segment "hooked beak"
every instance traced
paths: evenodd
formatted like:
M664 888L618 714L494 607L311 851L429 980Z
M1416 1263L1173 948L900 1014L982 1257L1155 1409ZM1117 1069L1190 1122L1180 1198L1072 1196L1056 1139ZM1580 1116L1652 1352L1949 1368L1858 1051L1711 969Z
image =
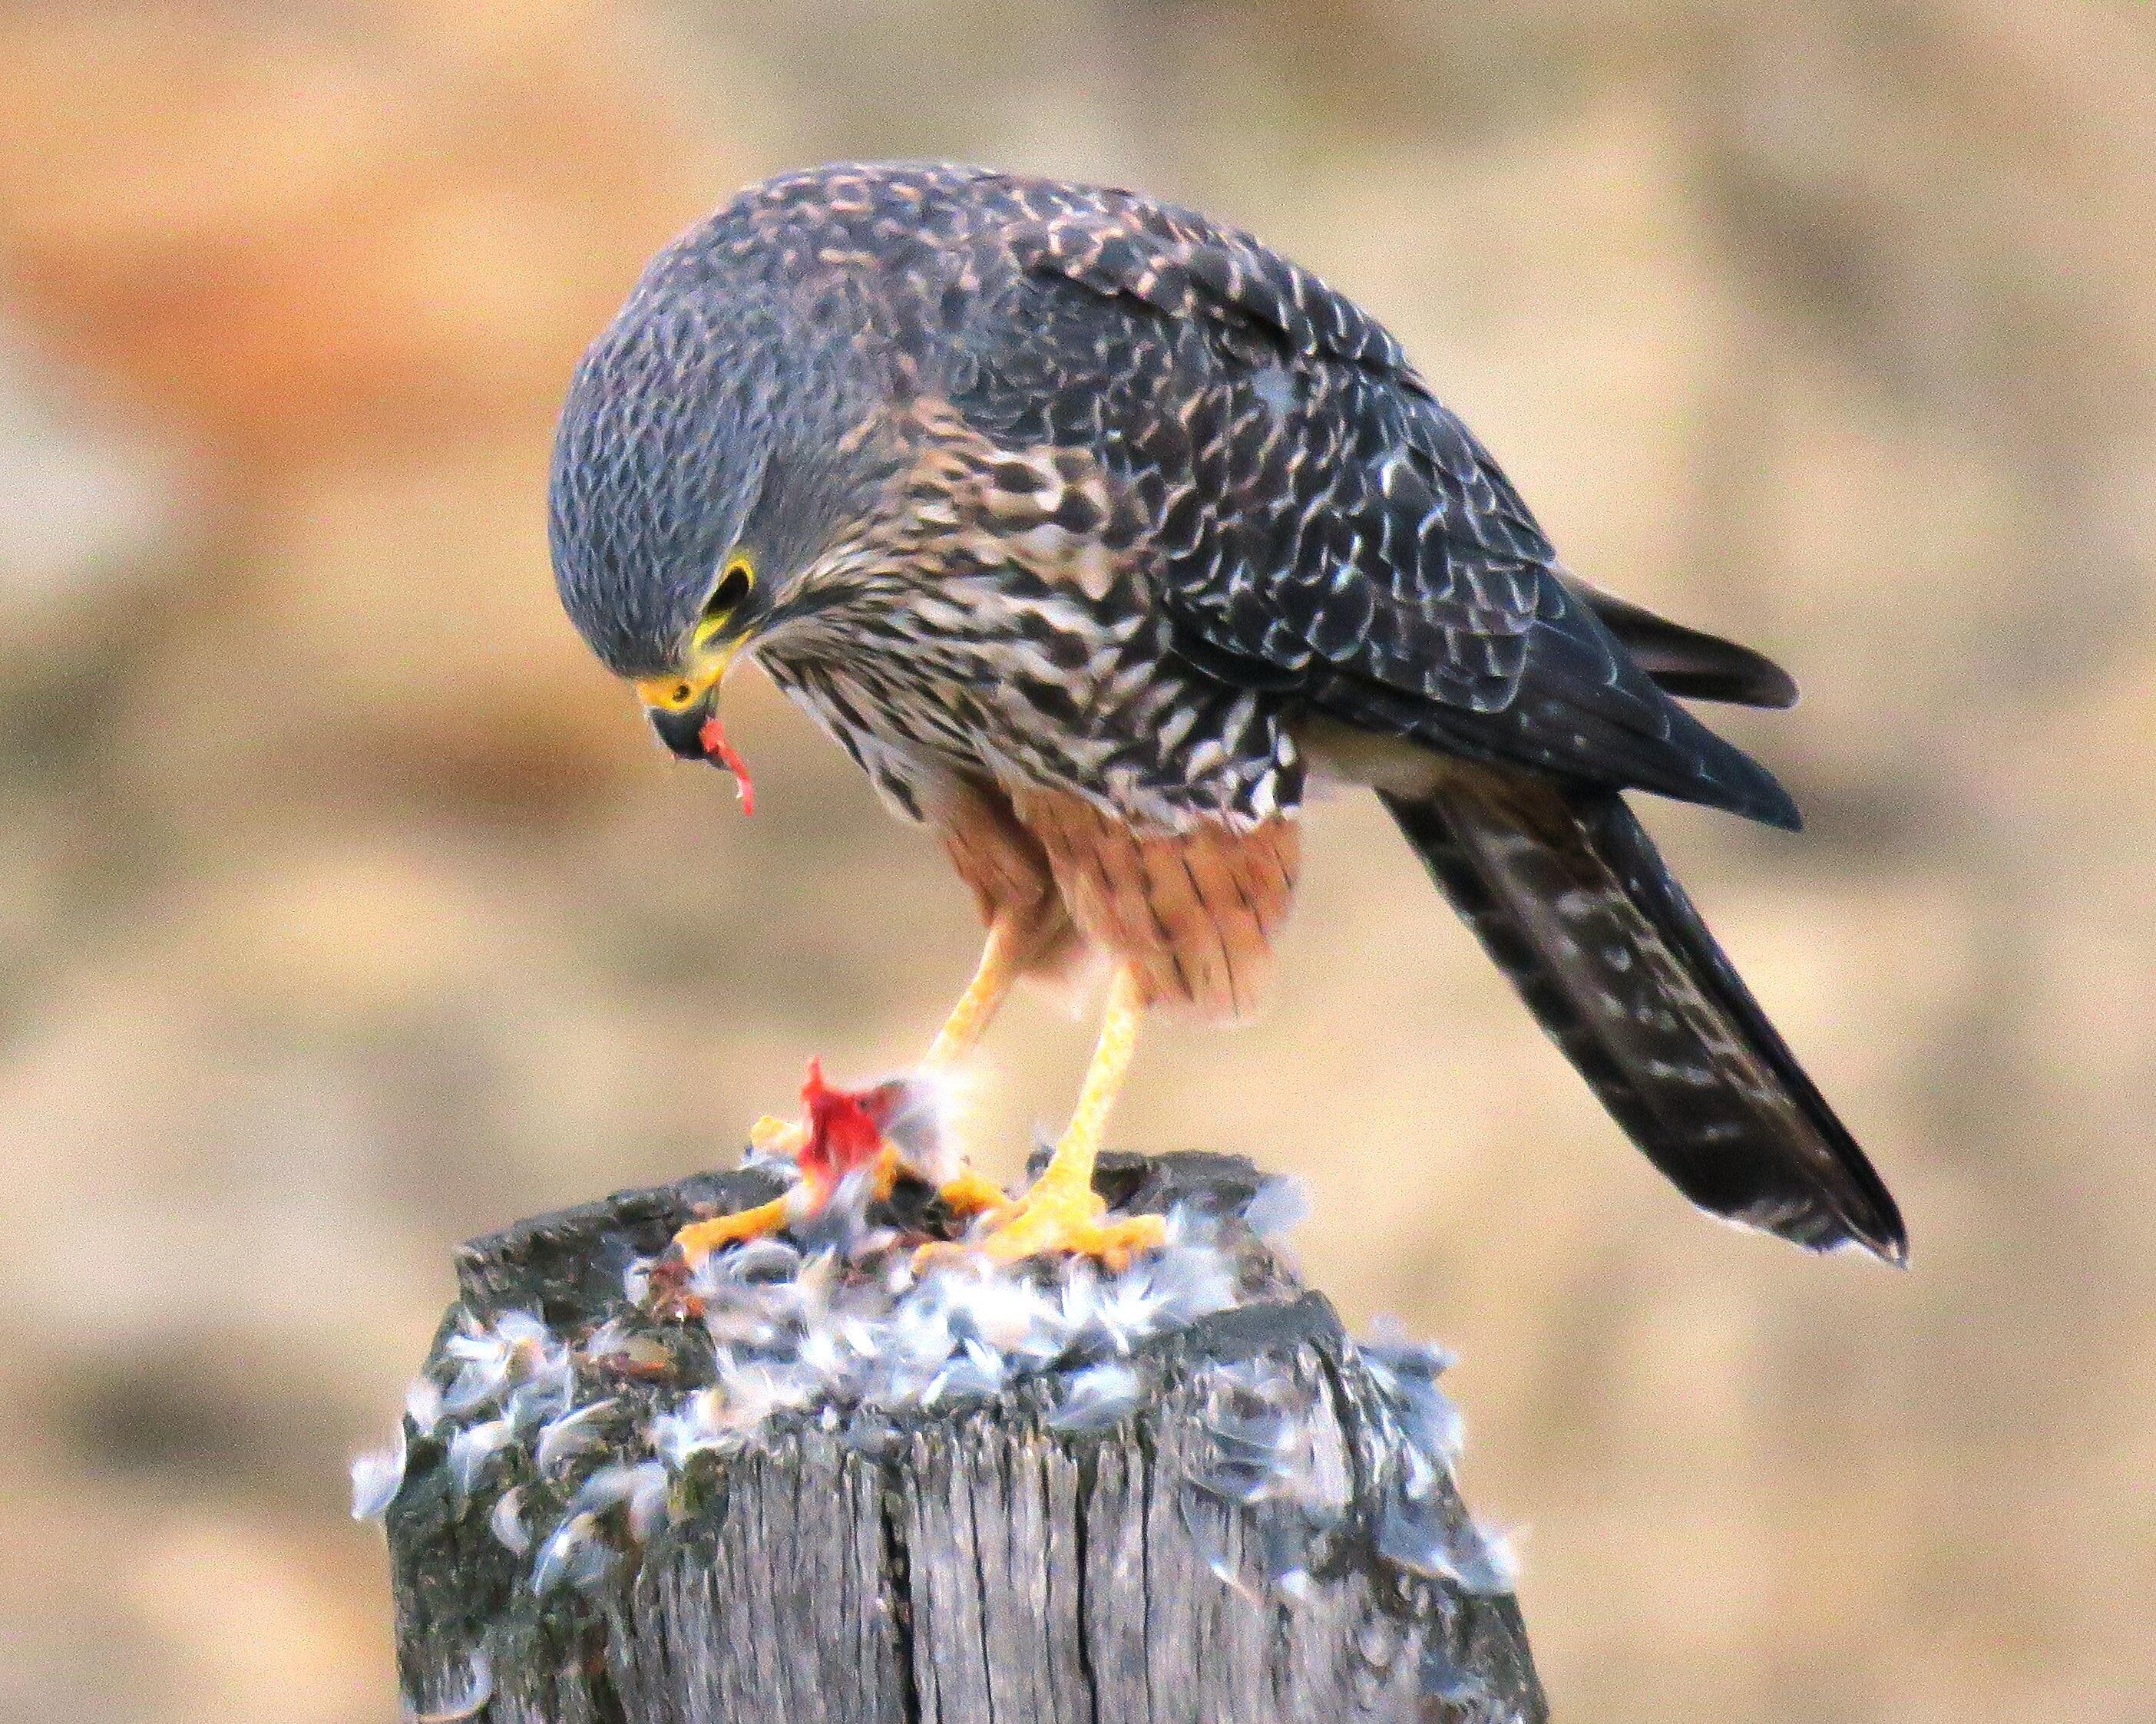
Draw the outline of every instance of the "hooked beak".
M706 762L734 775L744 813L754 812L754 788L745 763L728 742L717 716L719 685L739 644L718 654L706 667L691 675L639 681L637 687L655 733L676 758Z
M704 738L705 726L716 716L717 685L715 682L682 706L647 702L647 715L657 736L673 754L684 760L701 761L710 758Z
M716 717L720 685L737 649L726 648L689 671L671 676L640 680L634 685L655 733L673 754L680 759L721 763L708 747L709 726Z

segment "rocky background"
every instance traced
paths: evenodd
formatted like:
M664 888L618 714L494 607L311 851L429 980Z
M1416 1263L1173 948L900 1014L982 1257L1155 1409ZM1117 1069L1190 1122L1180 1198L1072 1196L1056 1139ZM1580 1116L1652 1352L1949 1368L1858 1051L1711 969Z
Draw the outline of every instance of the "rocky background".
M1560 1716L2123 1721L2156 1709L2146 1629L2156 1614L2156 813L2147 757L2156 737L2156 21L2133 0L1534 0L1503 6L1385 0L824 0L824 4L51 0L0 9L0 1718L349 1724L393 1716L383 1551L344 1517L346 1454L381 1438L449 1289L448 1246L516 1215L731 1157L748 1119L788 1102L807 1054L864 1076L911 1058L972 960L972 911L930 844L887 823L849 766L759 684L731 706L765 803L744 823L719 774L669 767L558 615L545 562L541 487L565 372L653 249L745 179L832 156L948 155L1139 184L1250 224L1377 310L1504 459L1579 569L1622 593L1774 650L1807 685L1800 711L1727 721L1787 777L1813 820L1800 840L1664 806L1651 818L1748 974L1904 1199L1916 1268L1820 1261L1697 1221L1624 1145L1367 805L1322 810L1276 1006L1242 1034L1158 1034L1118 1128L1132 1145L1232 1147L1308 1177L1303 1260L1358 1324L1383 1311L1457 1347L1476 1507L1525 1526L1523 1601ZM1006 1170L1068 1104L1087 1035L1048 1001L1014 1008L983 1067L978 1127Z

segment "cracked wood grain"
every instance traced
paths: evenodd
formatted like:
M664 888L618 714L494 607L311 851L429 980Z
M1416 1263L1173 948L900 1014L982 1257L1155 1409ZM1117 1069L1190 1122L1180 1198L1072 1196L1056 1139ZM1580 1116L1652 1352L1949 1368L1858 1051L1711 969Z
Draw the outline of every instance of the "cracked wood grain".
M1418 1724L1538 1724L1548 1716L1516 1603L1381 1562L1375 1552L1377 1386L1326 1302L1268 1259L1266 1296L1147 1344L1149 1393L1125 1419L1097 1433L1058 1429L1053 1383L1023 1378L989 1402L905 1412L886 1443L865 1448L807 1419L761 1449L728 1460L615 1583L536 1596L470 1508L442 1490L408 1491L388 1516L404 1691L415 1708L443 1707L483 1648L490 1692L474 1717L505 1724L1264 1724L1275 1721L1418 1721ZM1276 1373L1307 1393L1319 1457L1347 1507L1299 1598L1270 1578L1263 1529L1233 1503L1190 1488L1208 1465L1207 1385L1222 1367ZM567 1329L596 1315L628 1256L655 1249L693 1205L762 1196L739 1176L708 1177L530 1222L466 1248L459 1265L465 1309L529 1308ZM1120 1201L1163 1210L1177 1201L1247 1202L1256 1179L1246 1162L1198 1156L1116 1159L1104 1170ZM1445 1512L1466 1515L1445 1482Z

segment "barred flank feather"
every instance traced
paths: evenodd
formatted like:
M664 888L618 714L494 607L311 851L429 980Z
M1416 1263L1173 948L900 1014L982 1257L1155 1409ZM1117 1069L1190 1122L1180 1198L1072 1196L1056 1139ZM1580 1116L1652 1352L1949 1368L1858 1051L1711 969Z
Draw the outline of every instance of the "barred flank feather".
M1712 1213L1820 1251L1855 1245L1898 1265L1907 1260L1907 1234L1892 1198L1721 952L1632 813L1614 792L1566 787L1549 778L1464 767L1447 772L1426 793L1383 798L1409 842L1541 1022L1628 1134L1691 1201Z

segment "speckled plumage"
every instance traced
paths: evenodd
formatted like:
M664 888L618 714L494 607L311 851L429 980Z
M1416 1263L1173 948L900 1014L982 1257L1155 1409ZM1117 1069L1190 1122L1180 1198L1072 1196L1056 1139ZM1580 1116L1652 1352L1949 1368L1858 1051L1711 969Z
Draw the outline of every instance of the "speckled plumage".
M1152 997L1235 1015L1247 1008L1293 880L1292 824L1314 775L1376 787L1497 959L1628 1130L1697 1201L1811 1244L1903 1249L1892 1203L1666 877L1643 885L1638 853L1611 849L1616 792L1643 788L1794 828L1795 808L1769 774L1684 711L1672 693L1786 705L1794 688L1765 660L1595 593L1569 576L1504 474L1369 315L1244 233L1132 193L944 166L820 168L756 186L660 255L577 374L557 448L552 526L562 598L596 651L626 676L674 675L731 546L774 571L737 623L760 662L859 762L896 810L937 827L986 911L1035 917L1042 966L1093 944L1144 969ZM1548 917L1521 888L1568 858L1573 916ZM1495 808L1518 844L1462 844ZM1697 1009L1670 1009L1668 988L1712 972ZM1643 942L1669 962L1635 967Z

